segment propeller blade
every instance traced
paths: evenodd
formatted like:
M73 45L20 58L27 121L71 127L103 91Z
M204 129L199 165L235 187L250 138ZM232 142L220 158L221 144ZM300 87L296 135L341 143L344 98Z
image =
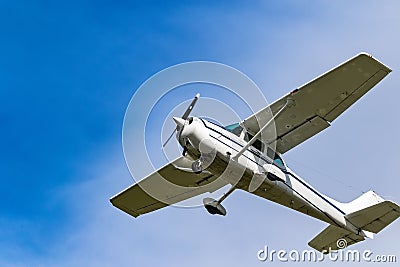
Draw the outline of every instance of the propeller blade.
M191 103L190 105L185 112L182 117L182 119L186 120L191 112L193 108L200 96L200 95L198 92L195 97Z
M193 109L193 108L200 96L200 95L201 94L197 93L189 106L186 110L181 119L186 120ZM181 124L183 125L182 121L178 120L174 116L174 120L177 125L175 129L166 141L162 146L162 148L164 148L173 136L178 129L180 128L179 124Z
M166 141L162 146L162 148L164 148L173 136L175 133L177 129L175 128L171 135L169 137Z

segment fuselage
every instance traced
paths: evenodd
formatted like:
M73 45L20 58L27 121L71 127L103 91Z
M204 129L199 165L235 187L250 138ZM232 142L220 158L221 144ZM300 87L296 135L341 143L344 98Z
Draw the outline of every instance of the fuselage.
M312 187L286 166L280 154L260 141L255 143L236 159L232 159L247 143L246 132L238 125L229 129L200 118L192 117L187 120L177 133L178 141L187 153L187 156L194 160L201 160L205 169L236 187L285 206L334 225L345 228L359 235L360 230L345 219L345 213L334 200L320 193Z

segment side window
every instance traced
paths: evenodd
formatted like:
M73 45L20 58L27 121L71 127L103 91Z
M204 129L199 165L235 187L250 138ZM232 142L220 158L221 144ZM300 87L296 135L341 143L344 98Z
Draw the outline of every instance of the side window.
M267 150L267 155L271 160L272 158L274 162L278 165L282 167L285 167L284 163L280 156L278 155L280 154L274 153L276 152L272 150L272 149L268 147Z
M261 152L262 152L263 145L261 141L257 139L251 146L255 148ZM248 133L246 133L245 137L245 141L250 141L253 137L254 136Z
M252 146L261 152L262 150L262 145L261 141L257 139L253 144Z
M279 155L277 154L275 154L274 161L275 162L279 164L280 166L284 167L284 165L283 161Z

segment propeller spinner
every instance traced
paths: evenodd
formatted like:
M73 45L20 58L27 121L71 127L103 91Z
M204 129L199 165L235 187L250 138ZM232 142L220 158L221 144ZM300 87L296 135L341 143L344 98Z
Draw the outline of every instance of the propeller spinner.
M175 133L177 131L183 127L185 122L187 119L200 96L200 95L201 94L197 93L189 106L186 110L181 118L175 117L173 117L174 120L177 126L176 127L172 133L166 141L162 146L162 148L164 148L173 136Z

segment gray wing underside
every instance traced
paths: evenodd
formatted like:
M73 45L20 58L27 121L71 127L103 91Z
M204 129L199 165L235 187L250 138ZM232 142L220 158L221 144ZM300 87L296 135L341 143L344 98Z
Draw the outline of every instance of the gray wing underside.
M275 120L275 125L267 128L263 137L263 141L273 146L275 145L278 152L284 153L321 131L330 126L330 122L334 120L387 75L391 72L391 70L368 54L362 53L304 85L286 95L269 106L263 109L244 120L240 123L247 131L254 134L258 132L278 111L286 103L288 99L292 100L292 104L281 113Z
M110 199L111 203L116 207L129 214L135 217L142 215L199 195L208 192L212 192L228 184L223 179L218 179L213 175L207 172L203 172L199 174L192 173L190 168L192 162L183 157L179 158L156 171L140 181Z

